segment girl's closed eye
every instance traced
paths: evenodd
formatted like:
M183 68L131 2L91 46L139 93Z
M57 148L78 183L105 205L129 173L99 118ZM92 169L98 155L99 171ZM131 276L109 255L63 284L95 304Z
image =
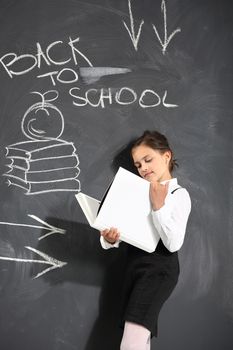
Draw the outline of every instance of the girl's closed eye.
M135 169L139 169L141 166L141 164L137 162L135 164L134 162L134 166L137 168Z

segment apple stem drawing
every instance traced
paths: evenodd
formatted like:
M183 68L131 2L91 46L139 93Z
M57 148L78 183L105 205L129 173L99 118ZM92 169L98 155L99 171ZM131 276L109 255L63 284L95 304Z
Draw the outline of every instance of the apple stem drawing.
M65 234L66 232L66 230L58 228L47 223L41 219L34 215L30 214L28 214L28 216L39 222L43 224L45 226L40 226L25 224L14 223L6 222L0 222L1 225L19 226L22 227L29 227L37 229L41 229L49 231L49 232L38 238L38 240L41 240L53 234Z

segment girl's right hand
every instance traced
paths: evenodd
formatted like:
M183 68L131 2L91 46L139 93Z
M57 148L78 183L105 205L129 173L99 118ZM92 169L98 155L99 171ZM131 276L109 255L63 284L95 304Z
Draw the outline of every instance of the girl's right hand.
M103 236L106 241L111 244L113 244L117 241L119 240L120 236L120 235L119 231L115 228L111 227L110 229L107 229L100 231L101 236Z

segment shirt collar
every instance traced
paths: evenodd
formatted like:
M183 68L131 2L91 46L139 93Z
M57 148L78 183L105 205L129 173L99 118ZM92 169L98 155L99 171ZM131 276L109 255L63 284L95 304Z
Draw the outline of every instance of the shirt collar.
M161 181L161 184L165 184L165 183L169 182L169 186L171 184L175 184L173 185L177 184L177 178L171 178L173 179Z
M177 178L173 178L169 180L165 180L160 183L163 184L168 183L169 192L170 190L172 191L176 188L177 188L178 185Z

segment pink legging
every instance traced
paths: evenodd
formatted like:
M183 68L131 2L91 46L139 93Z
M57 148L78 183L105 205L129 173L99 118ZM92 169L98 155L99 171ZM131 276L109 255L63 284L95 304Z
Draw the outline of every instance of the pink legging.
M146 328L142 326L135 323L129 322L126 321L125 323L123 336L121 341L120 350L150 350L150 341L151 335L150 331Z

